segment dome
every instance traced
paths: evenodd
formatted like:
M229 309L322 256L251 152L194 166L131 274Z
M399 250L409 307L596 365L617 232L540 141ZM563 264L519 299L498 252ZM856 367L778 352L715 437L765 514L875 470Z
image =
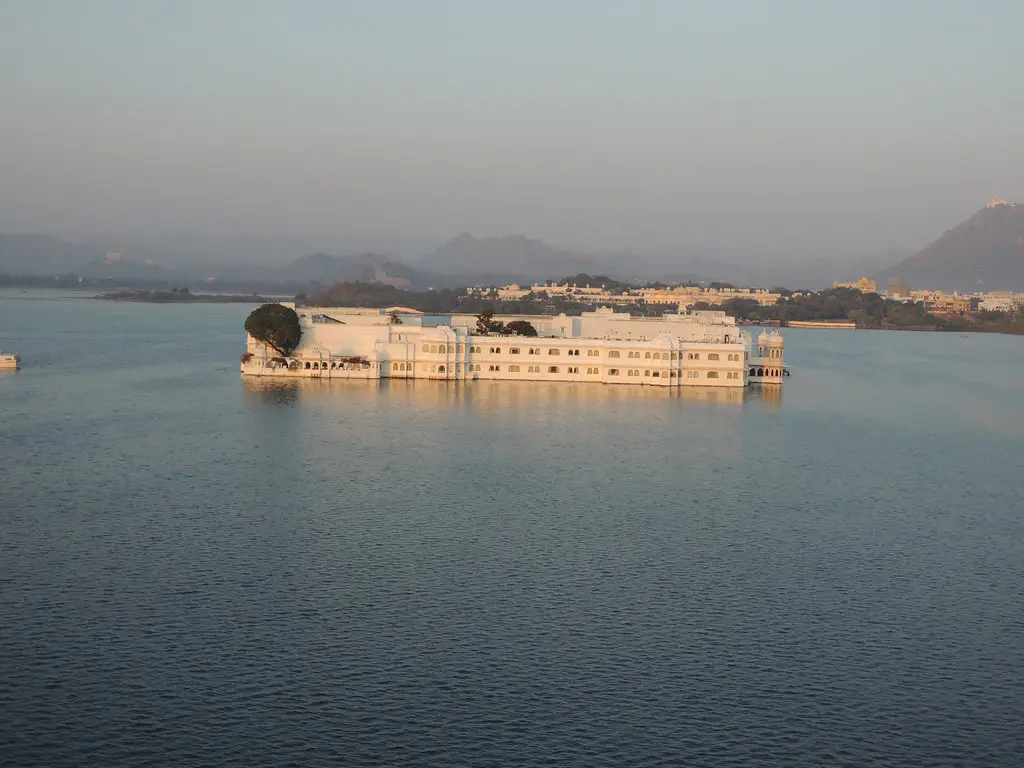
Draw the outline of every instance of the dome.
M773 333L767 335L767 343L771 346L777 346L781 347L784 343L783 337L776 331L771 332Z

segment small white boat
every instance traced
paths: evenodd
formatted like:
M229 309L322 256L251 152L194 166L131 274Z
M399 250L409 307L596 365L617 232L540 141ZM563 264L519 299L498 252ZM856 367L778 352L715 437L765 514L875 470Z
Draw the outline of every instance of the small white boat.
M20 366L20 357L15 354L10 354L0 353L0 371L11 370L18 370Z

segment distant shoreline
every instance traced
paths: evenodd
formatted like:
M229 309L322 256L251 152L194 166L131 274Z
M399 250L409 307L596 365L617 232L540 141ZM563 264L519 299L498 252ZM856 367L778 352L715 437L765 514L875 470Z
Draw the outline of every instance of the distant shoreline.
M207 304L212 303L268 303L281 300L285 297L268 297L251 294L193 294L185 290L157 291L133 290L125 290L105 293L91 296L91 298L101 300L146 303L174 303L178 304L199 303Z

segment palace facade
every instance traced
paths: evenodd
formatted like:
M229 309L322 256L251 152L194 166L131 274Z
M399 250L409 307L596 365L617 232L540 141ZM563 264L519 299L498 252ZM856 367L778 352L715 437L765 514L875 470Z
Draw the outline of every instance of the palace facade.
M685 314L668 313L659 318L635 317L606 308L576 316L495 315L494 321L526 320L539 332L537 337L476 333L477 316L460 314L430 317L397 307L392 310L298 307L303 340L287 360L249 335L241 369L243 375L332 378L392 378L396 379L574 381L661 386L743 387L752 382L779 384L786 373L783 337L776 331L760 333L756 343L736 326L735 320L719 311L702 311Z

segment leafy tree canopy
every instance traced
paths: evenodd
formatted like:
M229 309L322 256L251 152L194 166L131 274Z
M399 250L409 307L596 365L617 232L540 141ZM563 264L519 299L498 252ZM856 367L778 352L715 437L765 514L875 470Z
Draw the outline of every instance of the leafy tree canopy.
M523 320L515 320L506 324L505 329L507 333L527 337L534 337L538 336L538 332L530 322Z
M493 320L494 310L489 306L483 308L477 316L477 321L475 329L475 335L481 335L500 334L505 333L506 329L503 323Z
M244 324L245 330L254 338L266 344L286 358L299 344L301 337L301 329L296 311L275 302L262 305L250 313Z

